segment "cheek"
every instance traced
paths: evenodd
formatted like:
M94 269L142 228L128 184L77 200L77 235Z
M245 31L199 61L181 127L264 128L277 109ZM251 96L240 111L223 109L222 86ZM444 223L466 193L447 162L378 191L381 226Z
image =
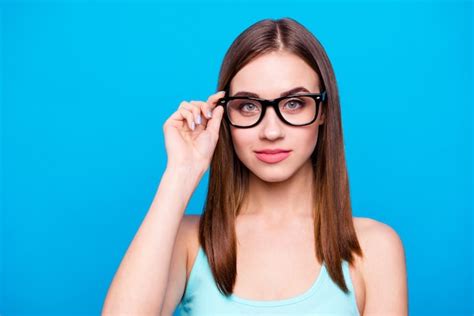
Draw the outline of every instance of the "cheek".
M294 141L290 142L294 148L297 152L298 156L305 159L311 155L315 149L318 141L318 125L315 126L311 126L303 127L298 130L295 130L294 133L287 135Z
M255 140L254 140L256 136L246 130L242 129L242 130L231 129L231 135L234 147L236 154L239 158L241 161L245 161L245 155L247 155L251 152L252 148L252 144L255 144Z

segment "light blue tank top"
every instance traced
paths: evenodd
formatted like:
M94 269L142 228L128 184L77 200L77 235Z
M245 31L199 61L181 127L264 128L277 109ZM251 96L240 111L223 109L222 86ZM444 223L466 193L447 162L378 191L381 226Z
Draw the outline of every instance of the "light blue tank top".
M237 315L298 315L339 316L343 315L348 316L353 315L360 316L357 306L352 282L347 261L343 260L343 272L349 292L345 294L330 277L323 263L319 274L312 286L304 293L287 299L279 300L251 300L242 298L233 294L228 297L219 292L203 249L199 245L199 250L190 273L183 297L177 308L178 315L187 316Z

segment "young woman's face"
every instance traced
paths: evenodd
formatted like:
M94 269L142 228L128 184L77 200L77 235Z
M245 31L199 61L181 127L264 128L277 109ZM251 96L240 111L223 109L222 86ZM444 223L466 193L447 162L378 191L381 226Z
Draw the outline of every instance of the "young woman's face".
M309 162L310 157L316 146L318 137L318 126L324 123L324 116L320 105L318 117L312 124L298 127L288 125L281 121L272 107L268 107L264 117L258 125L251 128L243 128L230 127L232 139L237 156L250 171L261 179L268 182L278 182L289 178L305 164ZM302 91L297 93L320 93L320 80L316 72L298 56L287 52L272 52L256 58L240 70L233 78L230 84L230 91L229 96L233 96L242 91L251 92L257 94L259 98L268 99L275 99L285 92L300 86L306 88L309 92ZM275 163L264 162L258 157L265 158L256 154L256 150L277 149L291 150L285 159Z

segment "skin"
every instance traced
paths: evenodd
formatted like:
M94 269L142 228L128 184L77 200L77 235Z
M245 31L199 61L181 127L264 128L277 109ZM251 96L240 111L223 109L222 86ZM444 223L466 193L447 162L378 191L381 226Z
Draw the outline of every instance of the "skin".
M249 186L249 196L236 221L237 249L237 277L233 295L253 300L281 300L299 295L309 289L319 274L322 264L316 260L313 231L311 190L306 189L313 185L310 157L318 141L318 126L325 123L321 110L314 124L302 127L293 127L281 121L272 108L267 108L267 112L261 123L253 128L243 129L231 127L231 134L237 156L250 171ZM405 257L402 243L397 233L389 225L367 218L352 218L365 258L356 257L355 265L350 267L351 279L355 289L357 307L361 315L407 315L407 290ZM257 57L239 71L231 81L230 96L239 91L253 92L265 99L279 98L280 93L298 86L304 86L311 92L320 93L320 79L315 71L296 55L280 51ZM174 294L166 298L164 315L170 315L178 303L196 257L199 245L198 238L199 215L185 215L181 224L175 254L183 246L186 250L186 278L182 277L182 270L171 271L169 292ZM254 152L265 148L280 148L293 150L289 157L277 164L267 164L257 159ZM178 263L182 258L174 254L173 262Z
M273 108L269 107L261 123L253 128L243 129L231 127L231 134L237 156L250 171L249 192L249 204L243 213L261 217L266 221L285 222L297 216L311 216L311 197L306 190L300 189L312 186L312 171L310 156L316 147L318 136L318 126L324 123L324 116L320 109L318 118L310 125L298 127L287 125L278 118ZM263 99L273 99L279 97L281 92L287 91L295 87L302 86L308 89L312 93L320 93L320 81L317 75L303 60L296 56L288 53L277 53L273 52L254 59L236 74L230 84L230 96L240 91L248 91L256 93ZM279 148L292 150L290 156L277 164L269 164L258 160L253 150L261 150L265 148Z

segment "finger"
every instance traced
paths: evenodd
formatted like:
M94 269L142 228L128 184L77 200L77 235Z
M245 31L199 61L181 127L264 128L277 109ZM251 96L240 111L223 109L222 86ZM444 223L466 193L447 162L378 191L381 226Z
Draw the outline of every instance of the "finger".
M223 90L218 92L214 94L213 94L208 98L207 103L209 104L211 112L214 111L215 106L216 108L217 101L221 98L225 96L225 91Z
M184 109L181 108L177 110L172 114L167 122L165 122L164 126L170 124L174 126L178 126L182 129L183 123L186 125L191 129L192 129L192 124L189 123L193 121L192 114L188 111Z
M170 117L173 120L181 122L183 121L187 121L187 126L188 124L189 128L193 130L194 121L192 112L185 108L189 106L186 101L182 101L179 106L178 110Z
M189 101L193 108L192 110L194 115L196 124L201 125L202 125L206 122L203 122L203 117L205 117L206 116L202 115L202 110L201 105L199 102L201 101Z
M178 107L178 108L170 117L171 120L180 121L185 120L185 118L181 113L179 110L185 102L186 101L182 101Z
M201 123L205 126L209 118L207 114L207 111L210 110L210 107L206 102L202 101L190 101L192 104L198 107L199 107L203 122Z
M192 113L187 110L183 108L180 108L178 111L185 119L189 128L192 130L196 129L195 128L195 124L194 122Z
M191 104L193 103L189 103L194 101L190 101L190 102L181 103L183 104L179 106L185 109L192 113L193 120L196 126L202 124L202 118L200 114L200 108L196 105Z
M219 133L219 129L221 125L222 118L224 113L224 107L222 106L218 106L214 109L213 113L212 118L208 121L206 129L217 137L218 137Z

